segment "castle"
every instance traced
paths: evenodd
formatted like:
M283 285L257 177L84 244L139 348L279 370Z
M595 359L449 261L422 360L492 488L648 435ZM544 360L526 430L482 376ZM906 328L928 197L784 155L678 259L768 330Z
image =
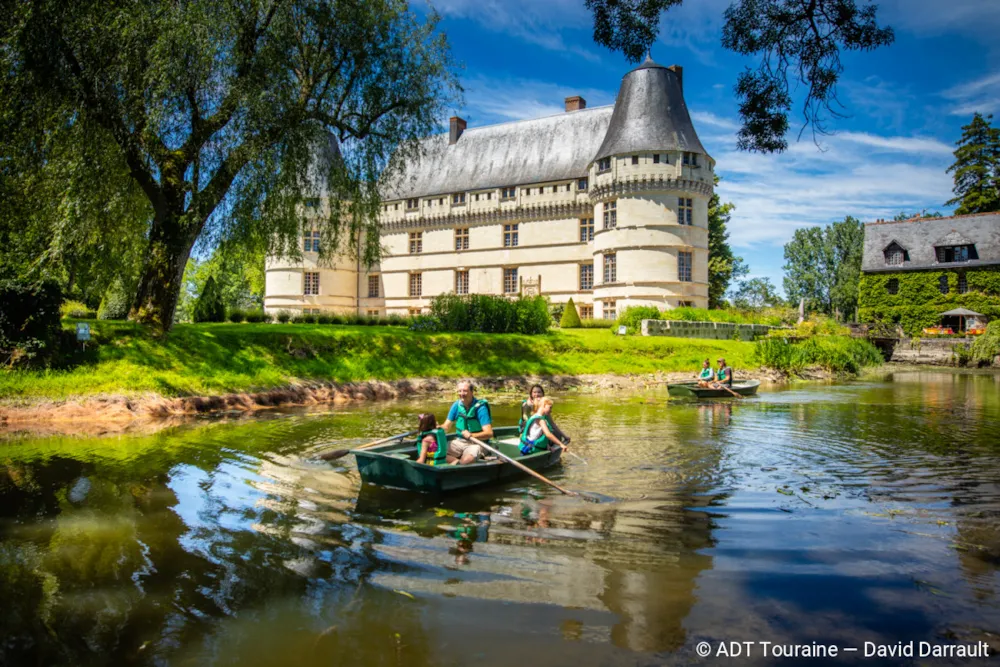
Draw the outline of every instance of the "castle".
M405 164L401 177L382 189L381 242L384 252L380 263L367 268L353 261L318 262L318 232L304 231L302 261L267 258L265 308L268 312L350 312L370 315L415 314L426 310L433 296L449 292L460 294L544 295L557 304L573 298L582 317L612 319L628 305L708 307L708 207L714 185L714 164L697 137L683 97L682 67L664 67L648 59L624 76L614 105L588 109L582 97L566 97L564 114L470 129L462 118L451 117L449 132L424 139L420 158Z

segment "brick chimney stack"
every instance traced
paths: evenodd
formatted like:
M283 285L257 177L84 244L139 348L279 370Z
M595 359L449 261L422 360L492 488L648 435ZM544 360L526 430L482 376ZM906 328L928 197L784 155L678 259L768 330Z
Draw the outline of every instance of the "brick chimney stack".
M467 127L467 122L463 119L456 116L450 117L450 126L449 143L453 145L457 142L459 138Z
M580 96L565 97L565 110L566 112L582 110L586 108L586 100Z
M683 67L678 65L672 65L667 68L675 73L677 78L683 94Z

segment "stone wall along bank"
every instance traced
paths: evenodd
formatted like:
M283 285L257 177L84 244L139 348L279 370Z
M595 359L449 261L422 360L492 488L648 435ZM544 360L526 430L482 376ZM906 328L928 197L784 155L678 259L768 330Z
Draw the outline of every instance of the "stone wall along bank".
M722 340L733 340L752 341L757 338L766 335L773 327L765 325L751 324L738 324L719 322L710 322L658 320L641 320L641 333L645 336L665 336Z

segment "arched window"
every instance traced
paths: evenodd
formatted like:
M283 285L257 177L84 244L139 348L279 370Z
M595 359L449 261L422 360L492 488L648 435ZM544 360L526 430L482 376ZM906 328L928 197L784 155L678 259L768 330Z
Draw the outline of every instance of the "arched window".
M939 278L939 290L941 294L946 295L950 292L947 274L942 274Z
M899 280L896 278L890 278L887 283L887 288L888 294L892 295L896 295L898 292L899 284Z

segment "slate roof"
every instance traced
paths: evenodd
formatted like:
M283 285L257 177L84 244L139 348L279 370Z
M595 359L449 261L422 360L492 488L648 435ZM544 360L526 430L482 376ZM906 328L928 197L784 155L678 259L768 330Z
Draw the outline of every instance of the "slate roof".
M868 272L974 267L1000 264L1000 212L943 218L926 218L895 222L874 222L865 224L864 248L862 270ZM979 259L962 262L938 263L935 250L936 245L960 245L968 243L975 244ZM901 266L890 266L886 264L883 251L893 240L908 252L909 260Z
M423 157L409 162L395 182L382 185L382 199L392 200L565 180L585 177L590 164L599 158L643 151L687 151L707 155L696 134L684 101L679 77L675 72L648 59L624 76L615 105L579 110L542 118L465 129L455 144L449 144L449 133L435 135L422 141Z

